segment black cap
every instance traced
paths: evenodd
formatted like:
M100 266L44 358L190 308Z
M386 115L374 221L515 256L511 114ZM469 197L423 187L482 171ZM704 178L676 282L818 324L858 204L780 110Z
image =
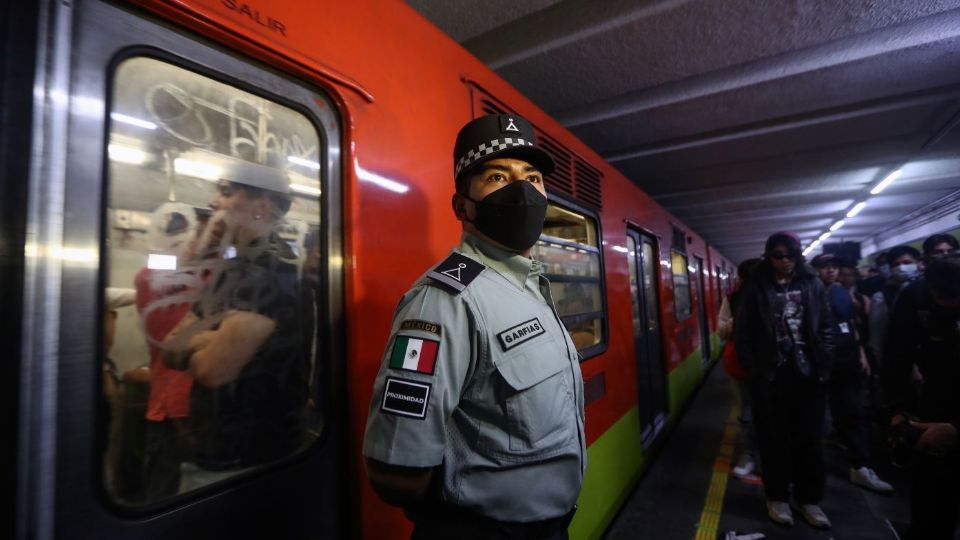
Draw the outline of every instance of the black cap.
M813 258L810 263L813 267L819 269L830 265L838 267L840 266L840 259L833 254L827 253L823 253Z
M555 164L550 155L538 145L533 126L525 119L516 115L488 115L471 120L460 130L455 143L454 156L455 178L459 181L463 173L473 170L481 163L497 158L512 158L524 160L537 168L544 176L554 172Z

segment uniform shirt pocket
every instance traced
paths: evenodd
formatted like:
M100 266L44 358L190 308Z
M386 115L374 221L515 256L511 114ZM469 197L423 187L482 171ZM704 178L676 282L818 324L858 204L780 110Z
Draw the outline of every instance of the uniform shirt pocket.
M541 457L568 444L574 434L572 430L575 419L569 388L569 378L565 370L568 366L565 355L536 355L523 352L508 355L497 362L496 368L505 383L504 394L510 452L519 452L519 456L528 455Z

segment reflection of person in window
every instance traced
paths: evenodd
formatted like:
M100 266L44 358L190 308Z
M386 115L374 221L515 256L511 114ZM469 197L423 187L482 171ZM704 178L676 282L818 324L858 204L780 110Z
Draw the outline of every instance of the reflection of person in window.
M569 316L580 315L592 311L592 303L589 294L583 285L579 283L572 283L567 285L564 298L560 303L559 310L562 316ZM596 338L593 318L566 326L577 349L581 350L595 344Z
M205 471L234 470L278 459L296 450L303 438L303 418L307 395L307 370L298 315L298 284L293 252L273 231L290 206L287 177L276 169L245 163L230 170L218 184L218 193L209 206L215 211L201 235L194 262L207 277L203 291L192 309L192 315L167 337L169 347L182 352L171 360L190 370L196 380L190 397L190 422L197 439L196 466ZM191 470L182 480L181 491L217 479L215 475L194 474Z

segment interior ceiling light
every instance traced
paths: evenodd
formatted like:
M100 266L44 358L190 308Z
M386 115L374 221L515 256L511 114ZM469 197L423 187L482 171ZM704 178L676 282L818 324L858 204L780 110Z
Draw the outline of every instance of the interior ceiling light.
M828 231L826 232L824 232L818 239L819 242L823 242L824 241L831 236L832 233Z
M183 158L178 158L174 160L174 168L177 173L213 181L219 179L222 175L223 169L216 165L206 162L197 161Z
M846 215L846 217L850 218L854 217L860 213L866 205L866 201L863 201L856 204Z
M134 117L115 112L110 114L112 120L122 123L150 130L154 130L157 129L157 124L149 121Z
M902 169L897 169L889 174L877 185L869 192L873 195L876 195L880 193L894 181L902 174Z
M842 227L844 225L845 221L841 219L842 220L839 220L835 223L828 229L831 231L835 231Z
M108 144L108 154L111 161L139 165L146 161L147 155L143 150L129 146L120 144Z
M315 170L319 170L320 166L319 162L314 161L294 156L288 156L287 158L289 162L298 165L303 166Z
M321 190L319 188L307 185L296 183L290 183L290 189L295 192L307 195L315 196L319 196L321 194Z

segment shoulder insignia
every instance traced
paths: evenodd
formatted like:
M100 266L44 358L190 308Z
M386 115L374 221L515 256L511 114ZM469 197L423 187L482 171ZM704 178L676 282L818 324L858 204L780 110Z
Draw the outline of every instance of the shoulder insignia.
M459 294L487 267L480 263L459 253L454 252L426 275L453 294Z
M387 377L384 388L380 410L386 413L420 419L425 419L431 388L431 384L392 377Z

